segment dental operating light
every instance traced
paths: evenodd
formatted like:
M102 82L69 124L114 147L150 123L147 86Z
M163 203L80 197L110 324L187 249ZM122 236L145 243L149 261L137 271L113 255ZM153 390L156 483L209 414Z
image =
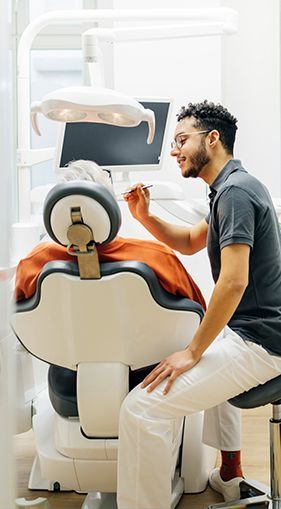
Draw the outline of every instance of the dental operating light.
M79 87L69 87L56 90L44 96L41 102L36 102L31 105L31 114L32 126L37 134L41 135L38 125L37 114L41 113L49 119L64 122L91 122L115 125L121 127L134 127L139 125L143 121L148 122L149 130L147 141L150 145L153 141L155 130L155 121L154 112L149 109L145 109L138 101L131 97L111 89L105 88L98 88L91 86L83 86Z

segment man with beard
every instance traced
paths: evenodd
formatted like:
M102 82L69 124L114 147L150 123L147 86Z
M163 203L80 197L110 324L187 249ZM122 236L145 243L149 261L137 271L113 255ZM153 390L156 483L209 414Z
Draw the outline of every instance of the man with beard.
M222 451L222 468L213 470L210 475L210 485L222 494L227 502L239 498L239 483L243 476L240 463L240 430L239 411L226 402L230 398L279 375L281 368L281 253L279 226L273 205L267 189L243 168L240 161L233 158L233 149L238 121L222 106L204 101L181 109L170 154L176 158L184 178L202 178L210 187L210 212L204 220L188 228L169 224L149 212L149 191L137 183L125 197L132 215L139 221L158 239L183 254L191 255L207 247L215 285L206 313L190 344L183 351L177 352L160 362L138 387L127 396L121 408L118 461L118 509L169 509L171 501L171 479L174 471L182 417L205 409L204 442Z

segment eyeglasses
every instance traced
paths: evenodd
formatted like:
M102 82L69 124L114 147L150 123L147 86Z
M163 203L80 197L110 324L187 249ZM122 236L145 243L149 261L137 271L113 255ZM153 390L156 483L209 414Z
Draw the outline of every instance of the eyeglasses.
M210 132L210 130L204 130L202 131L196 131L188 133L183 133L181 134L173 140L172 139L171 146L171 150L173 150L176 148L181 149L182 147L188 139L188 137L192 135L196 135Z

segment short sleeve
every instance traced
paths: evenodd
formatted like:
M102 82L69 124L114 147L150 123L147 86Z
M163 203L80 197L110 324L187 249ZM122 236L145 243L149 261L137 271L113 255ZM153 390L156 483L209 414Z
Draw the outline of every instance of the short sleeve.
M246 190L233 186L227 188L219 195L217 203L217 225L219 233L219 239L220 249L228 245L235 244L247 244L252 248L254 243L255 221L255 207L250 195L248 194Z

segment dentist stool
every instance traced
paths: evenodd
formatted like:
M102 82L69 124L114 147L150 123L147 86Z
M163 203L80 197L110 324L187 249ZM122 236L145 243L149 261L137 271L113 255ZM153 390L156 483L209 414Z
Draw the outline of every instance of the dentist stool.
M251 509L281 509L281 375L261 385L260 385L229 400L229 402L235 406L243 409L260 407L272 403L272 417L270 421L270 489L260 483L241 481L240 488L241 499L234 502L225 503L210 505L207 509L222 509L226 508L237 509L244 509L249 507Z
M34 404L32 423L35 437L37 454L30 477L29 487L35 489L52 489L68 489L80 492L91 492L86 498L83 508L114 509L115 505L119 410L123 400L131 388L138 383L139 372L158 362L177 349L182 349L193 336L203 316L202 306L187 299L169 294L161 286L154 272L146 265L137 261L99 263L95 244L109 242L116 236L121 222L119 207L113 195L101 185L83 181L57 184L48 194L44 207L44 221L48 233L54 241L68 247L69 252L74 254L74 262L53 261L46 264L39 277L35 295L26 301L17 303L12 319L12 326L19 340L30 353L49 364L49 395L42 395ZM184 420L177 468L173 482L172 508L176 506L183 492L197 492L205 489L209 472L215 463L216 451L201 444L202 414L198 414Z

